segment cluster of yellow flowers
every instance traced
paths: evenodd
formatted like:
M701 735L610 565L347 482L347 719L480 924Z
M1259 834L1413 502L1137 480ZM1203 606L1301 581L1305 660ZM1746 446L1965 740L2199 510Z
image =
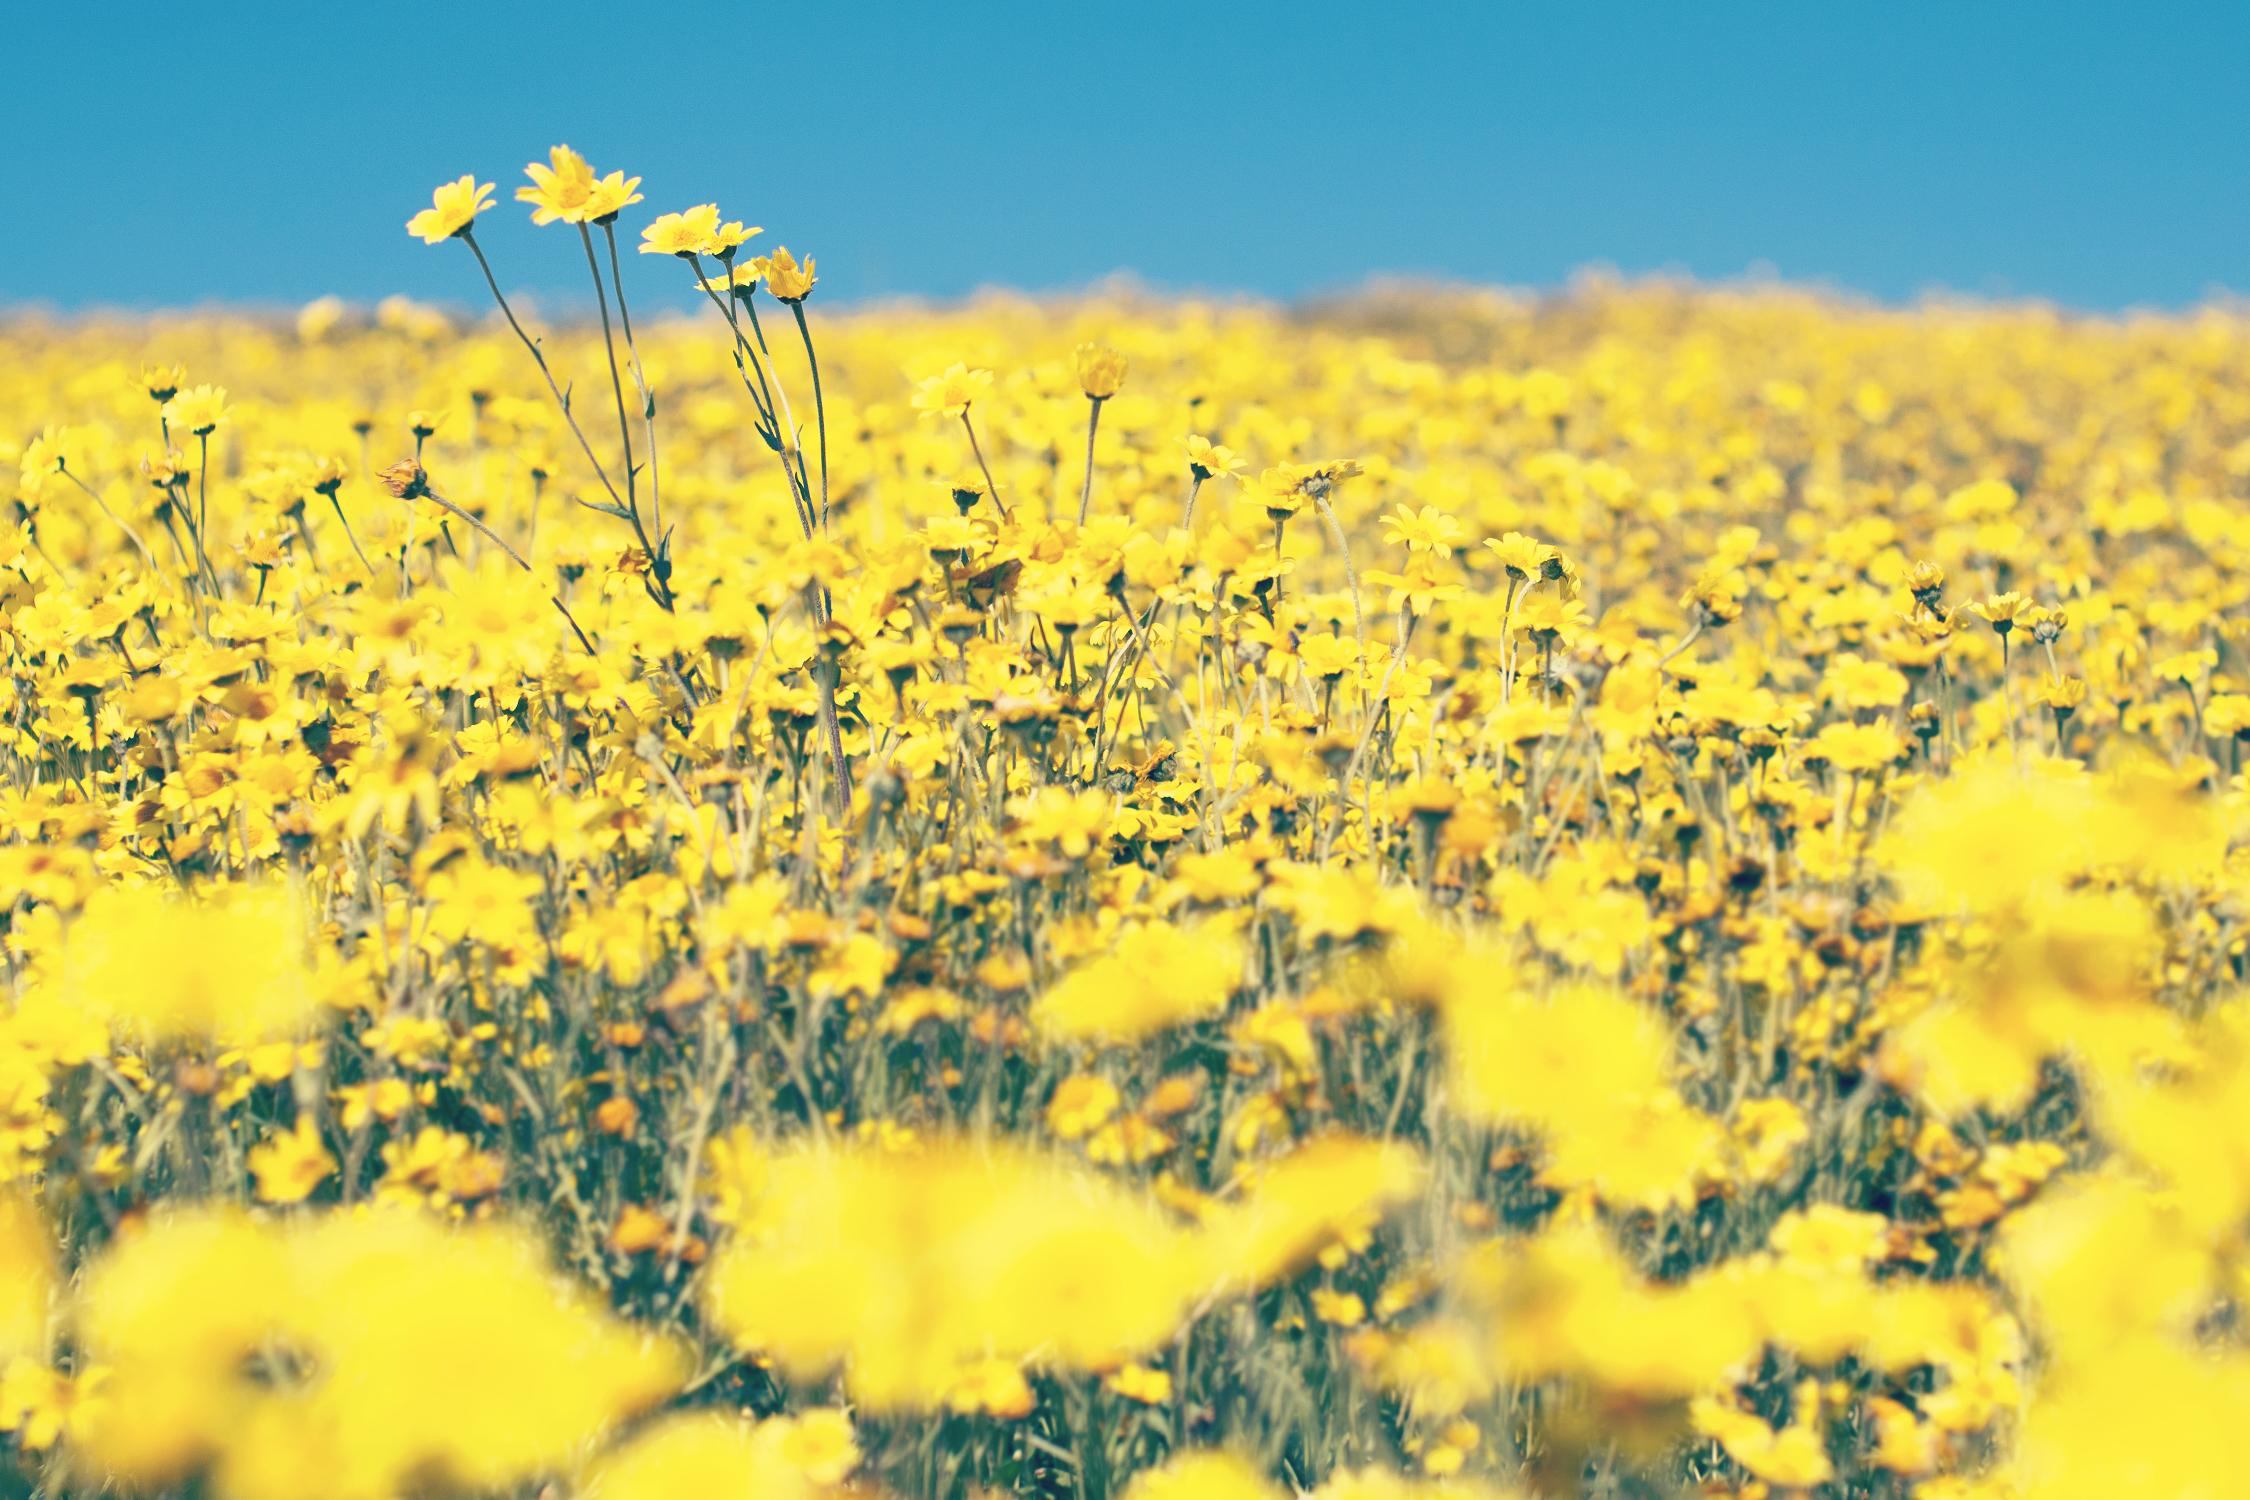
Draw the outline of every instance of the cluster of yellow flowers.
M1298 309L1117 296L811 315L816 270L707 203L618 233L639 184L559 146L516 194L594 286L591 317L547 325L510 301L476 231L494 188L464 176L409 224L494 305L482 320L401 301L298 315L0 320L0 451L16 506L1 536L0 1443L49 1494L186 1485L224 1497L1124 1494L1139 1500L1685 1493L1975 1497L2243 1492L2250 1264L2250 781L2250 319L2229 311L2099 322L2025 308L1874 309L1788 292L1590 284L1560 298L1380 291Z

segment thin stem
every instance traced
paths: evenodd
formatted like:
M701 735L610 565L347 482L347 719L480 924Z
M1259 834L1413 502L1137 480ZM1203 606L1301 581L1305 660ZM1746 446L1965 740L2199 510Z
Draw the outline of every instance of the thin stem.
M693 258L699 286L720 310L732 333L737 353L738 373L759 414L762 428L783 463L785 478L803 535L809 540L813 534L815 518L808 486L802 483L799 471L789 462L787 446L783 442L764 366L757 350L751 346L732 307L733 299L731 284L724 296L714 292L697 256ZM757 375L757 384L751 384L751 372Z
M743 298L744 307L759 348L760 352L770 359L770 351L767 346L762 330L762 325L758 317L754 299L755 295L755 286L753 282Z
M648 466L652 521L660 536L664 531L660 486L660 474L653 417L654 399L639 358L622 283L613 220L603 220L611 273L611 279L637 392L641 401Z
M771 404L778 408L781 429L785 431L784 455L796 453L796 468L808 515L815 515L809 480L793 414L778 368L774 367L769 372L762 370L762 375L769 380ZM772 357L766 343L757 313L754 286L743 298L743 304L765 365L772 365Z
M1137 690L1133 681L1142 660L1149 661L1165 684L1177 688L1163 664L1156 660L1146 633L1163 601L1159 592L1138 621L1120 595L1122 617L1130 632L1130 638L1125 647L1111 655L1104 665L1103 674L1094 697L1097 726L1093 755L1093 769L1097 777L1103 769L1105 747L1111 738L1107 709L1112 682L1121 684L1123 701L1116 723L1117 731L1122 731L1126 712Z
M2020 766L2021 748L2011 670L2012 662L2009 633L2003 630L1999 633L2003 654L2003 690L2011 752ZM2199 720L2200 712L2192 687L2186 687L2192 708Z
M470 232L464 230L460 237L472 252L500 309L516 336L533 358L596 474L613 499L622 505L623 501L577 422L537 342L524 330L500 288L488 260Z
M1528 581L1523 584L1520 592L1517 579L1512 572L1507 577L1500 631L1501 677L1501 703L1504 708L1511 702L1514 677L1515 649L1513 633L1513 615L1516 605L1528 592Z
M313 532L301 503L289 514L295 530L305 548L306 556L317 571L322 566Z
M1316 857L1318 862L1325 864L1336 837L1340 834L1351 809L1350 788L1383 716L1371 704L1367 719L1350 758L1339 775L1338 799L1334 814L1319 839ZM1408 613L1403 620L1398 643L1377 689L1376 700L1387 704L1391 682L1407 651L1419 622Z
M340 502L340 495L333 490L327 495L352 548L372 580L375 575L375 570L358 541L346 517Z
M76 475L69 472L66 466L57 469L93 501L106 517L128 536L152 572L161 571L153 555L137 531L116 514L101 496Z
M451 514L461 519L492 543L527 573L534 573L531 564L494 530L479 518L424 485L417 493ZM589 654L597 654L592 644L558 594L550 592L551 600L569 624L581 644Z
M534 359L569 427L610 498L627 516L646 550L647 541L635 510L619 492L572 412L569 401L561 389L537 342L524 330L502 292L486 256L470 232L465 230L458 236L472 251L494 297L514 333ZM670 589L658 581L664 592L659 601L669 610Z
M822 383L819 369L801 299L790 303L806 351L815 400L821 474L819 517L820 528L825 534L829 524L829 471L828 444Z
M1705 622L1705 617L1699 608L1688 632L1683 638L1662 656L1658 660L1655 665L1660 668L1679 656L1692 646L1701 635Z
M837 697L840 674L840 664L830 660L816 675L821 701L821 717L830 760L836 777L838 802L842 816L848 820L854 796L849 767L842 748Z
M763 422L773 424L774 418L770 396L764 393L764 373L756 352L751 346L733 310L733 292L731 286L715 291L701 266L700 257L694 257L694 266L699 287L719 311L728 325L736 348L738 373ZM753 386L749 377L754 369L759 382Z
M1089 512L1095 460L1095 444L1103 402L1101 398L1090 398L1090 413L1086 449L1085 471L1078 520L1079 527L1085 526Z
M608 309L608 302L589 229L583 222L579 226L583 247L597 294L597 303L623 450L628 505L637 509L636 472L630 426L626 414L622 391L622 379L616 357Z
M189 584L191 596L201 585L200 571L190 561L180 541L177 528L172 522L170 513L176 507L167 499L165 511L160 516L172 545L183 575Z
M968 407L964 406L960 415L987 487L987 491L1004 521L1009 519L1009 513L999 494L996 482L983 454L969 414Z
M196 435L196 533L199 537L212 528L212 433L199 431Z
M171 489L172 509L177 512L188 530L195 555L196 569L204 587L212 594L219 594L220 588L214 569L209 561L201 530L197 524L193 507L189 504L184 482Z
M717 305L735 340L739 373L780 456L801 529L808 540L812 537L816 515L824 531L826 526L826 451L824 414L820 414L823 473L821 509L816 513L801 449L794 467L789 460L790 451L797 449L793 430L785 443L775 413L778 374L769 382L765 366L771 355L757 326L754 306L744 299L759 346L753 351L733 310L732 267L721 261L729 276L724 297L714 290L698 256L690 256L700 289ZM843 752L837 700L841 665L829 661L814 665L813 673L819 696L819 718L836 785L841 816L848 819L853 795L848 765ZM815 582L804 590L805 607L817 630L828 623L829 609L826 588ZM821 397L816 362L813 366L817 410ZM809 361L812 353L809 332L804 333ZM777 402L786 416L787 406L785 393ZM755 370L759 383L753 386L749 374ZM805 325L800 308L798 317L801 333Z
M209 558L206 538L208 533L208 432L198 432L199 454L197 469L198 498L197 503L197 516L191 530L199 559L213 594L222 592L214 568Z
M1316 508L1326 524L1332 540L1340 553L1346 574L1354 613L1355 633L1359 658L1359 683L1362 693L1366 688L1366 662L1367 638L1361 590L1348 541L1332 506L1325 495L1315 497Z

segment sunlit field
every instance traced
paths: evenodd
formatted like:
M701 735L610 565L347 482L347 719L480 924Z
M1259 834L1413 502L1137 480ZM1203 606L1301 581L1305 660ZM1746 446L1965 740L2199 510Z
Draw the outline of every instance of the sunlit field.
M460 278L455 304L0 321L0 624L7 1000L0 1008L0 1493L309 1497L893 1497L2110 1496L2249 1493L2250 1004L2243 1002L2250 716L2250 313L2086 320L2027 306L1874 307L1791 290L1590 283L1560 297L1388 288L1291 307L1138 294L825 311L815 258L705 206L671 214L560 148L519 194L451 182L409 226ZM584 277L569 318L504 297L530 253ZM485 207L545 224L512 266L477 238Z

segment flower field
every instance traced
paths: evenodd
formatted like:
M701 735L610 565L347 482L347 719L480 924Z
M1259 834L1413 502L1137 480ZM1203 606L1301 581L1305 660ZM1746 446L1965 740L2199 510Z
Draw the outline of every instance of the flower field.
M817 263L707 205L664 214L563 147L527 174L537 253L584 272L588 314L555 319L507 294L513 267L477 237L493 188L449 182L408 227L459 272L459 305L0 320L0 469L15 485L0 543L0 883L8 983L0 1014L0 1494L321 1497L1028 1496L2217 1496L2249 1492L2250 1006L2241 998L2250 903L2250 316L2239 309L2097 321L2026 306L1872 307L1790 290L1589 283L1562 297L1385 288L1293 308L1125 294L824 311Z

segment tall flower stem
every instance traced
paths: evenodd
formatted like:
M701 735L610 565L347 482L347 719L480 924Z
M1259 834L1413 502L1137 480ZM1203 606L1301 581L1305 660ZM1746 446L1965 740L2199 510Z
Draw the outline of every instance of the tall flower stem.
M973 452L986 483L987 490L1003 520L1009 519L1009 513L999 494L996 482L983 454L967 406L961 410L961 419L968 436Z
M1330 501L1325 495L1315 496L1316 508L1326 524L1332 541L1337 548L1345 570L1354 613L1355 633L1359 656L1359 679L1362 692L1366 689L1366 661L1367 637L1361 589L1348 541Z
M742 303L764 365L763 375L769 380L770 404L778 411L785 461L789 454L795 455L795 467L807 514L817 518L806 459L798 439L798 430L786 389L766 341L758 314L754 286L743 294Z
M98 493L64 466L57 470L89 497L108 519L127 535L152 573L160 571L155 558L136 530L119 516Z
M375 570L357 539L342 508L339 494L332 489L327 496L354 552L371 578L375 576Z
M733 310L732 266L726 266L729 284L724 298L713 290L698 256L691 257L699 285L718 306L733 335L742 380L780 457L803 534L810 541L816 520L826 530L826 466L824 414L820 416L822 438L823 490L820 508L816 511L804 459L793 430L784 439L775 406L788 421L786 394L781 394L777 371L769 382L766 366L771 356L757 323L754 305L744 301L758 345L754 350ZM842 744L838 700L841 675L840 664L831 659L814 665L813 674L818 694L820 724L834 778L840 816L849 817L854 793ZM826 626L831 616L827 589L816 580L804 590L805 606L817 632ZM820 398L816 363L813 367L817 409ZM804 334L809 360L812 346L808 331ZM801 309L797 312L801 331L805 327ZM794 467L788 459L792 451L798 455ZM751 384L750 371L757 373L757 385Z
M588 228L584 223L579 223L581 240L596 291L600 323L604 337L605 355L613 392L613 396L624 456L624 471L628 504L637 508L637 468L634 457L631 427L627 418L622 389L622 379L616 353L608 307L608 299Z
M531 564L492 528L472 513L425 486L419 490L419 498L425 498L475 529L527 573L536 574ZM593 645L558 593L550 591L550 598L588 654L597 654Z
M1088 518L1094 471L1096 439L1100 416L1104 401L1100 398L1090 398L1090 413L1086 448L1085 471L1078 517L1078 525L1083 528Z
M197 514L191 532L200 562L214 593L220 591L215 572L209 559L206 540L208 529L208 432L198 432L199 454L197 469Z
M621 494L584 433L539 346L522 327L501 290L488 260L471 232L465 229L458 237L470 248L496 301L511 328L536 363L570 429L619 514L633 527L637 541L653 563L657 554L646 533L637 509ZM660 606L668 612L673 609L673 598L668 582L656 576L653 566L650 574L651 592Z
M612 218L602 220L608 252L612 287L615 292L619 317L627 348L629 362L642 408L645 444L648 459L649 489L654 527L661 536L664 530L661 502L660 473L654 424L654 395L649 387L638 352L623 287L614 231L614 222Z
M808 540L813 536L816 519L808 483L803 480L799 466L791 464L788 456L792 445L784 440L771 388L759 349L752 345L732 307L734 298L731 283L724 294L714 291L697 256L693 262L699 284L727 322L734 342L739 375L757 410L764 434L780 458L802 533Z
M800 298L789 302L806 352L815 401L821 477L818 515L820 528L825 534L829 523L829 474L828 441L821 375L802 302Z

